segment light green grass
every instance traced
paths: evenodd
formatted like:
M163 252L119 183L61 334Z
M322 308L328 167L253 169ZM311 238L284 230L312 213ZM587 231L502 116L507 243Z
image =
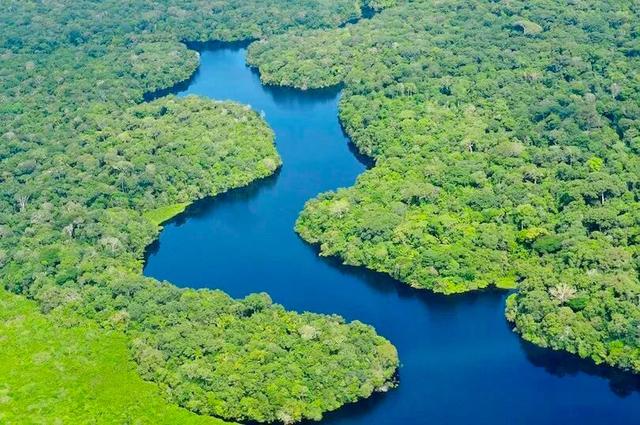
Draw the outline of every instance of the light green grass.
M194 424L224 425L223 421L207 417L198 416L165 401L156 385L143 381L135 371L135 364L129 359L126 336L119 332L105 330L86 320L60 315L43 315L36 308L34 303L0 289L0 423L4 425L43 424L119 424L154 424Z
M497 279L495 283L496 288L501 289L509 290L517 288L517 284L515 276L508 276Z
M153 210L148 211L143 214L145 218L146 218L154 224L158 226L170 219L183 212L190 203L178 203L170 205L157 208Z

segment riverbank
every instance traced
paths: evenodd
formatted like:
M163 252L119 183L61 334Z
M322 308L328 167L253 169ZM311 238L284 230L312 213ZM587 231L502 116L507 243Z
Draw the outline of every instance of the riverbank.
M597 367L569 355L535 348L518 338L504 318L505 291L488 290L484 292L450 297L415 290L383 275L360 268L344 266L334 258L318 257L317 249L302 241L293 230L296 219L307 201L322 192L352 185L367 167L354 156L338 119L339 92L333 91L303 91L262 85L259 76L246 65L244 48L224 48L201 52L201 70L191 86L179 95L197 94L217 99L233 99L261 112L276 134L276 146L284 162L276 176L198 203L164 226L156 247L145 265L145 274L186 287L221 289L237 298L256 292L267 292L273 300L292 310L339 314L347 320L358 320L371 324L397 347L403 364L399 371L400 385L396 389L344 407L326 416L322 424L387 424L425 422L456 424L538 424L562 421L599 425L604 419L617 423L640 413L638 378L606 368Z

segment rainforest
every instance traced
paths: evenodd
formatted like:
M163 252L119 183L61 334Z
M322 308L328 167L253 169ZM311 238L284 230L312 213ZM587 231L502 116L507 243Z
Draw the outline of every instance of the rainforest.
M640 411L640 34L640 7L635 1L587 1L391 0L357 2L317 0L215 1L5 0L0 15L0 423L291 423L310 420L328 423L631 423Z

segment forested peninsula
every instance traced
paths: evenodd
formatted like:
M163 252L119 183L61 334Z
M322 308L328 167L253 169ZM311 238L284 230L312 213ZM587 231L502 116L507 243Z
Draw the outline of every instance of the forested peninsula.
M361 176L352 188L324 194L309 202L295 226L303 238L319 245L322 255L337 255L347 263L382 271L414 287L450 294L494 287L516 289L507 301L506 316L527 341L640 373L640 203L640 47L638 33L640 9L634 1L561 1L545 0L501 2L474 0L401 2L365 21L337 29L287 33L250 46L249 61L259 67L264 82L307 88L345 85L339 118L361 152L375 157L375 167Z
M289 423L321 417L323 413L391 386L398 361L396 349L369 326L334 316L290 312L271 302L267 294L254 294L236 301L220 291L180 289L168 283L141 276L145 250L158 234L161 223L195 200L241 186L274 173L280 165L272 133L258 113L247 106L190 97L183 99L167 96L145 104L144 96L188 79L198 67L198 53L185 47L184 41L257 39L294 28L330 28L358 18L364 5L338 1L203 2L199 1L11 1L4 2L0 14L0 181L0 275L2 279L0 337L4 372L0 380L0 422L30 418L35 422L87 423L100 419L100 423L218 423L207 415L230 420ZM84 390L100 392L93 403L85 403ZM135 405L121 396L128 391L141 398Z

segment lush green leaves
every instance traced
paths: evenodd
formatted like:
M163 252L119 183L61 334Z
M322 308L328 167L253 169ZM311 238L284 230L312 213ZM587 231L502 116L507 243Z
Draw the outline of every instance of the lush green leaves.
M361 15L360 3L311 0L212 3L196 1L121 2L84 0L43 2L8 1L0 13L0 182L0 275L5 288L36 301L41 311L56 317L91 319L108 329L124 332L141 375L158 383L168 399L195 412L232 419L291 422L311 418L390 386L398 362L395 348L363 323L346 323L339 317L287 312L263 294L236 301L217 291L187 291L140 276L145 248L157 236L159 225L194 200L243 186L274 173L280 165L271 130L250 107L195 98L166 97L141 105L144 95L161 91L189 78L197 67L198 55L181 41L232 40L258 37L295 28L322 28L336 26ZM90 355L102 362L101 356L111 356L96 335L96 351L72 353L71 363ZM57 411L81 423L101 419L60 409L37 413L51 420ZM78 336L63 330L50 349L59 357L62 343ZM122 334L115 332L117 356L105 364L122 363ZM129 409L121 399L114 399L113 411ZM134 379L129 376L109 375L105 379ZM13 346L22 340L10 334ZM9 368L18 360L7 358Z
M342 83L346 86L341 105L341 121L361 151L376 158L376 166L362 175L353 188L323 195L307 204L296 226L304 239L319 244L323 255L338 255L348 264L363 265L389 274L416 287L447 293L469 291L492 285L507 287L518 283L518 290L507 305L507 316L525 338L542 346L565 350L609 364L640 371L640 294L638 245L640 241L640 161L637 141L640 130L640 62L635 50L640 9L629 1L558 2L547 0L498 2L449 0L402 2L368 20L338 29L283 34L250 46L250 61L259 67L264 82L302 87L320 87Z

